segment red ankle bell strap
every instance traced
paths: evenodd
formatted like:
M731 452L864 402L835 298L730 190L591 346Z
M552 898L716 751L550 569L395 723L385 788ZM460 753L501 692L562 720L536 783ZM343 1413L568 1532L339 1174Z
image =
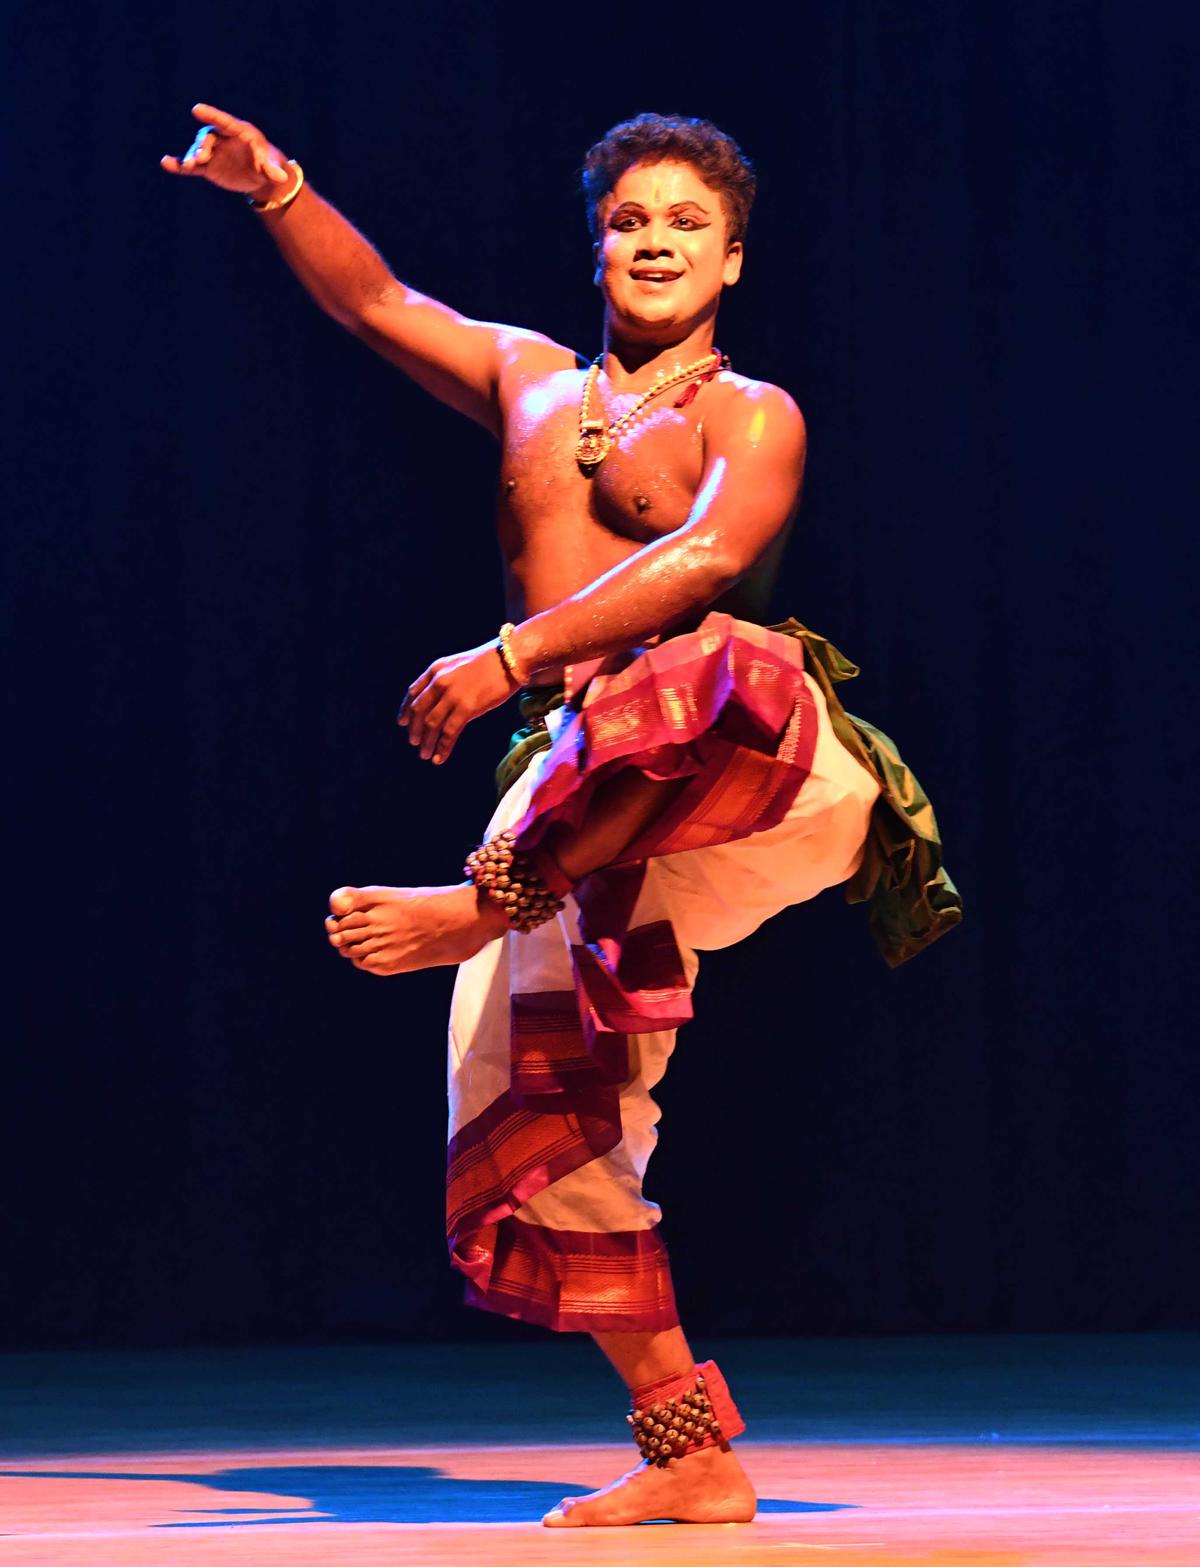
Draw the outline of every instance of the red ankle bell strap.
M726 1449L730 1441L746 1429L716 1362L710 1361L696 1366L693 1371L668 1377L631 1389L633 1408L627 1418L633 1437L644 1459L661 1466L696 1451L716 1446Z

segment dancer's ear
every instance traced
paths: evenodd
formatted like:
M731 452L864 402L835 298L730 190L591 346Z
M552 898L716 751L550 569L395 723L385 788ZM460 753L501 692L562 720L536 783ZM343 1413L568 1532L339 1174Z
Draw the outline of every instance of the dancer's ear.
M742 242L737 240L728 247L723 270L723 286L734 286L740 278L744 256Z

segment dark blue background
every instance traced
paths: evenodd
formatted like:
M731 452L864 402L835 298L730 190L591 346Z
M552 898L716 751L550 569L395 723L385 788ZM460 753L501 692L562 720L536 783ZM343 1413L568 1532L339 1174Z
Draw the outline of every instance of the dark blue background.
M847 703L897 736L935 800L968 922L910 968L888 973L869 942L864 915L832 893L704 964L698 1007L660 1096L667 1112L649 1189L664 1205L685 1321L697 1334L1189 1326L1200 1316L1197 1088L1189 964L1195 949L1194 522L1181 458L1194 443L1196 64L1194 8L1116 3L846 5L607 8L148 6L98 10L47 2L11 13L6 149L10 288L6 610L12 840L0 1332L10 1344L525 1334L460 1307L441 1238L446 970L381 982L354 973L323 945L327 891L343 881L446 881L484 824L509 712L479 722L439 773L418 764L391 724L405 684L431 660L491 636L501 616L489 438L408 385L309 306L240 200L160 174L157 158L188 143L190 102L203 97L260 123L411 281L470 313L540 328L591 356L601 324L574 175L585 147L614 120L646 108L707 115L739 137L762 174L743 283L725 305L718 339L740 369L788 387L810 423L809 488L775 607L815 625L865 667Z

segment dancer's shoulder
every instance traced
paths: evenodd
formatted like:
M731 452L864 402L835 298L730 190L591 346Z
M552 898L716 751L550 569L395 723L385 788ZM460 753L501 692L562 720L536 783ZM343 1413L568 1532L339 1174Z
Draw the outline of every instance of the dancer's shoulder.
M724 368L714 379L710 413L705 416L706 431L733 441L795 449L802 455L806 440L806 429L803 414L793 397L781 386Z

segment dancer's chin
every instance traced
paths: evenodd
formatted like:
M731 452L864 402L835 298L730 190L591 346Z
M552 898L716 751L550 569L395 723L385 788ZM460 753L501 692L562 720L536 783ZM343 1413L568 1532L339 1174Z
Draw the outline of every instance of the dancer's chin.
M666 311L654 314L609 311L609 336L618 340L623 339L641 344L658 344L668 347L686 338L698 323L687 319L680 319L675 313Z

